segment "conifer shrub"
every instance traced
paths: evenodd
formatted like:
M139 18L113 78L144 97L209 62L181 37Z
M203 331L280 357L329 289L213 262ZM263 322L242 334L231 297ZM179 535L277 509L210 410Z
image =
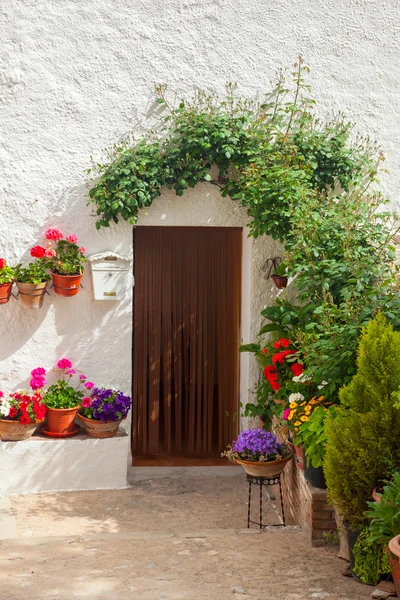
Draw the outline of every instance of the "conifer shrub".
M378 314L364 329L360 341L357 360L357 372L350 383L340 391L341 409L334 415L328 415L325 424L327 442L324 469L330 500L335 505L350 528L356 528L366 521L365 512L374 487L394 470L400 459L400 410L394 405L400 388L400 333L395 331L382 314Z

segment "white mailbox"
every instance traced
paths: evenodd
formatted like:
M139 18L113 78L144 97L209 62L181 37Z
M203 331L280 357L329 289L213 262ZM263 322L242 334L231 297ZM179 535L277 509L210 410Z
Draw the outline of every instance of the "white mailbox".
M95 300L122 300L126 293L130 272L130 260L110 251L107 251L90 256L88 259L91 265L92 280L94 297Z

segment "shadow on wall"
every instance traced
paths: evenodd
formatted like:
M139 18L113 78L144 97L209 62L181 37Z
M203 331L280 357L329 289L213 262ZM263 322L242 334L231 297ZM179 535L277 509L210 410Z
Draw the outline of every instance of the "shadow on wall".
M83 372L98 385L116 386L129 393L131 373L132 283L129 279L126 296L123 301L94 301L91 286L89 265L87 266L82 281L83 289L74 297L64 297L56 295L49 282L49 295L44 298L43 308L36 310L25 309L20 302L11 298L8 304L1 307L1 327L0 360L4 361L0 388L8 389L7 380L13 388L26 387L29 383L29 371L37 365L51 370L59 358L66 356L72 361L76 369ZM66 234L75 233L86 250L86 256L109 249L128 257L132 255L132 227L124 222L99 231L95 230L95 221L90 215L90 209L85 207L87 191L86 184L67 189L62 195L53 214L53 218L38 228L36 238L31 239L24 255L17 260L26 263L32 260L29 253L31 247L45 242L44 233L48 227L58 227Z

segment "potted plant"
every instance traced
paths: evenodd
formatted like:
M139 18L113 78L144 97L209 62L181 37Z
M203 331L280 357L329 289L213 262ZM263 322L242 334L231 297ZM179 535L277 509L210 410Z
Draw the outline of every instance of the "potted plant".
M6 261L4 258L0 258L0 304L4 304L9 301L14 280L14 269L8 266Z
M79 246L77 236L73 234L67 235L64 239L64 234L57 229L49 229L44 233L47 240L46 248L40 246L36 247L42 255L41 258L43 262L50 271L53 283L55 293L62 296L72 296L78 294L83 273L83 265L88 261L83 254L87 251L83 246Z
M47 424L45 428L42 428L42 432L49 437L68 437L76 434L80 431L80 427L75 425L74 421L81 403L84 392L78 388L83 384L87 390L93 389L94 384L81 377L75 387L71 386L72 379L77 372L73 369L71 361L66 358L62 358L57 364L56 372L61 370L62 376L56 383L49 386L43 396L43 401L47 408Z
M42 402L42 395L36 391L33 392L19 391L5 396L0 390L0 439L3 441L18 441L30 438L38 426L44 419L46 412L46 408Z
M35 262L28 264L25 268L22 264L18 264L15 268L15 279L19 292L19 296L24 307L30 309L38 309L42 307L47 284L50 279L46 266L39 260L36 260ZM31 255L35 256L36 248L31 249Z
M271 478L275 477L281 473L287 464L292 458L292 454L286 444L280 443L277 438L273 433L260 429L249 429L240 433L237 439L222 455L228 457L231 461L241 465L248 475L259 477L266 477Z
M380 498L380 502L368 502L369 510L365 512L365 516L370 519L369 528L369 542L378 542L384 549L387 555L396 589L397 594L400 598L400 512L399 508L400 500L400 472L395 472L392 481L386 483L383 488L383 492Z
M131 399L118 390L94 387L90 397L83 398L81 402L81 407L78 414L78 419L84 426L88 435L92 437L101 438L114 437L117 433L121 421L126 418L131 406Z
M274 272L271 276L271 278L278 289L282 289L287 287L288 279L287 272L287 268L286 264L282 261L275 268Z

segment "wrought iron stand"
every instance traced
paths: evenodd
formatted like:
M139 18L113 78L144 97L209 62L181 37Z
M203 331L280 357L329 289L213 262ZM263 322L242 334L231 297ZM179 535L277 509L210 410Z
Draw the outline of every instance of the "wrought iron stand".
M247 528L250 528L250 523L258 525L260 529L270 526L281 526L285 527L285 517L280 475L272 478L251 476L252 475L247 475L247 480L249 484L248 513ZM279 491L282 514L282 523L273 525L263 524L263 487L268 485L278 485ZM259 500L260 519L259 522L251 520L250 516L251 514L251 493L253 485L258 485L260 489Z

